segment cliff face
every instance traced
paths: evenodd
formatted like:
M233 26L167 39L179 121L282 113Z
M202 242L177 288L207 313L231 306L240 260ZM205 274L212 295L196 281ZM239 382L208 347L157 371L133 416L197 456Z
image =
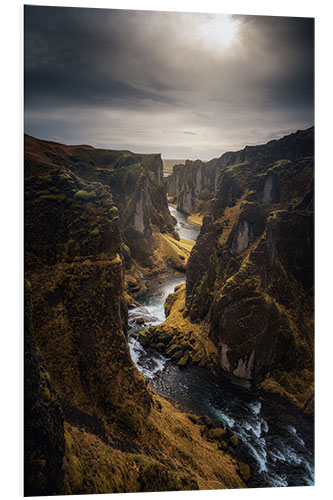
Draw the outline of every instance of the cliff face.
M167 184L168 194L177 205L177 210L189 214L199 209L200 204L212 198L215 188L215 184L218 173L218 165L216 159L206 163L199 160L194 161L186 160L185 165L181 164L173 166L173 173L167 177Z
M86 414L86 419L101 427L107 437L109 426L119 420L119 411L137 412L139 420L146 417L151 403L145 382L132 364L126 340L126 308L123 298L123 243L120 227L120 211L115 204L111 189L105 179L110 169L97 166L97 162L108 165L111 159L88 147L72 148L27 138L25 155L25 271L32 288L31 296L32 306L31 319L35 341L42 354L53 384L67 416L74 418L78 410ZM135 210L127 215L133 222L134 231L136 222ZM149 218L142 230L148 230ZM136 204L135 194L131 201ZM121 156L117 161L123 161Z
M199 160L193 161L187 160L184 165L175 165L173 172L168 178L168 193L177 205L177 209L187 214L194 212L199 212L206 213L211 204L207 202L215 197L217 193L219 180L226 167L233 165L238 165L243 163L250 162L253 170L253 165L266 165L280 159L288 159L293 162L298 158L312 156L314 155L313 140L311 144L311 137L313 134L313 128L286 136L279 140L271 141L265 145L253 146L247 146L242 150L235 152L226 152L220 158L205 162ZM231 202L230 194L225 193L225 202Z
M31 306L31 285L25 281L25 306L24 329L24 390L25 394L24 417L24 430L25 440L24 453L25 457L24 464L24 492L26 496L35 496L51 494L56 494L60 492L62 462L65 451L64 428L62 411L43 360L36 347L32 329Z
M51 200L50 193L58 204L69 202L65 197L73 198L74 207L79 206L83 202L100 205L105 201L108 206L110 216L119 217L119 225L130 259L148 261L151 256L149 244L143 253L139 250L137 242L143 236L148 240L154 230L162 232L173 232L173 222L168 210L166 196L162 181L163 175L163 165L160 155L137 155L128 151L116 151L95 149L88 146L66 146L25 136L25 157L26 187L33 198L34 189L38 187L39 191L44 202ZM48 171L49 176L45 175L39 179L35 178L41 174L38 166L44 165L44 171ZM74 245L71 256L67 255L67 259L76 257L74 247L81 256L81 250ZM51 192L47 192L48 188L47 183L51 184ZM88 183L85 191L83 183ZM90 253L86 248L85 253ZM38 186L33 183L39 182ZM99 241L100 237L95 238Z
M34 333L34 341L40 351L67 422L83 425L86 430L93 431L111 443L115 440L115 428L119 437L124 434L124 439L138 438L140 426L149 413L151 405L151 396L142 377L132 363L127 343L127 307L124 300L124 279L123 248L126 244L122 237L121 225L125 219L136 234L148 234L151 229L150 215L155 210L144 197L149 189L159 189L159 158L147 158L147 166L140 165L130 170L132 159L126 160L127 154L114 158L118 153L96 151L88 147L72 148L43 142L28 137L26 141L25 158L25 274L31 285L31 327ZM118 190L111 187L112 181L122 169L122 163L126 163ZM26 406L30 408L30 390L27 390ZM31 380L29 371L25 376L33 385L36 379ZM28 428L26 443L32 434ZM27 443L27 458L31 451ZM130 422L124 428L124 421Z
M187 262L186 309L190 322L204 324L217 349L218 365L226 372L238 377L254 381L267 391L286 397L299 406L305 406L313 391L313 155L313 128L261 146L248 148L240 152L224 154L220 160L220 169L213 200L211 217L204 217L202 230Z
M161 260L160 267L155 267L156 242L164 238L172 240L173 222L168 210L165 190L161 183L162 176L160 156L94 149L88 146L65 146L36 139L26 136L25 141L25 272L29 285L27 289L25 352L25 434L26 494L66 494L185 489L196 489L199 484L206 486L223 477L222 485L242 486L236 463L231 457L222 455L211 446L212 458L211 475L207 480L203 471L204 467L192 460L195 446L204 449L207 443L199 434L195 445L190 438L194 425L181 413L157 398L131 360L127 342L127 316L126 285L135 282L135 273L149 265L160 271L166 263ZM183 424L187 431L176 445L173 441L174 431ZM228 467L228 475L221 470L221 464ZM179 454L179 461L173 461L174 454Z

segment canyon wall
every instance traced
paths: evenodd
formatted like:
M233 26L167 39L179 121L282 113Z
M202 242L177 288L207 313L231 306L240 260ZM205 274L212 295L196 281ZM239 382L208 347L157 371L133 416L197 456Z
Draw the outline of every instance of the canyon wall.
M150 412L151 398L145 382L132 363L126 339L127 307L123 297L124 285L123 241L121 227L121 201L116 205L112 194L110 161L115 166L124 161L123 154L116 158L89 147L71 148L26 137L25 146L25 276L29 283L30 310L29 331L42 358L57 401L67 422L74 424L79 422L88 430L94 430L105 439L113 443L112 426L118 429L120 435L126 432L123 428L124 415L134 415L138 426ZM146 180L150 174L158 189L156 172L141 168L133 174L142 178L139 183L125 174L124 182L133 193L123 191L124 201L127 197L134 207L125 215L137 232L150 230L150 213L146 205L142 205L144 214L138 223L137 207L140 190L135 187L147 184ZM24 377L31 381L35 367L29 365ZM46 483L44 491L51 491ZM31 405L26 398L27 409ZM33 391L31 386L26 397ZM32 436L27 431L27 440ZM46 456L43 463L48 464Z
M209 325L209 335L217 347L220 354L220 365L228 374L262 383L263 388L287 397L299 405L305 405L313 390L313 361L314 357L313 322L313 267L314 263L313 218L313 130L308 130L259 147L235 154L234 160L242 162L224 167L220 174L215 193L212 217L204 219L204 225L189 259L187 270L186 307L192 321L205 320ZM229 162L224 155L224 163Z
M203 213L207 213L207 205L211 208L211 204L207 202L214 198L217 192L219 179L227 167L233 165L239 165L243 163L249 162L253 165L262 165L271 163L280 159L288 159L294 162L297 158L313 156L314 152L313 141L309 140L313 134L313 127L284 137L278 140L274 140L264 145L252 146L247 146L242 150L234 152L226 152L219 158L204 162L200 160L192 161L188 160L183 164L174 166L172 174L167 178L168 186L168 194L177 205L178 210L187 214L203 211Z
M206 204L202 228L188 260L186 290L177 292L168 302L168 318L162 329L173 328L173 350L178 356L180 334L176 325L181 323L188 334L186 338L188 347L186 352L179 352L178 358L206 367L215 373L221 369L230 376L254 382L266 393L282 396L313 415L313 384L314 340L313 336L314 246L314 190L313 186L314 164L314 127L261 146L249 147L234 153L227 153L207 164L196 162L197 168L192 171L193 163L175 167L170 184L179 209L196 211L200 205L203 185L198 182L205 174L197 175L198 169L205 170L210 181L211 204ZM183 205L184 193L190 193L190 201ZM209 342L213 342L215 349L211 349Z
M180 490L216 487L244 487L235 459L216 449L216 443L209 443L186 416L154 393L131 360L127 339L127 305L135 292L139 293L145 272L157 275L178 266L178 255L158 259L158 241L173 241L174 223L168 209L160 155L136 155L127 151L98 150L88 146L66 146L25 136L25 143L25 378L25 496L40 495ZM209 446L210 474L205 474L200 452ZM176 429L183 429L175 442Z

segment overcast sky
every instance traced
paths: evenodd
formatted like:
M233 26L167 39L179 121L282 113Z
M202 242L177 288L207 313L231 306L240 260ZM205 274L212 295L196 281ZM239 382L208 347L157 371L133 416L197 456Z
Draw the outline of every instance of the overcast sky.
M25 133L69 144L83 143L110 149L129 149L135 152L161 152L163 158L199 158L205 160L219 156L227 150L237 150L247 145L258 144L313 125L314 36L312 19L157 12L25 6Z

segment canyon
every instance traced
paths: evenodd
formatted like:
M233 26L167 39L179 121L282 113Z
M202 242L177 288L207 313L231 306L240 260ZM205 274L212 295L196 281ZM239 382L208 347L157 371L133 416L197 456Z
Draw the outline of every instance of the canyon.
M152 380L137 369L135 349L166 362L167 369L181 377L198 368L221 384L241 384L265 401L269 401L312 426L314 405L313 272L313 197L314 129L310 128L260 146L252 146L207 162L197 160L174 166L173 173L164 179L161 155L97 149L87 145L69 146L25 136L25 494L36 495L237 488L251 486L252 467L233 428L191 408L159 387L168 370ZM158 303L164 312L153 319L142 301L144 296L171 278L173 285ZM256 414L259 402L251 405Z

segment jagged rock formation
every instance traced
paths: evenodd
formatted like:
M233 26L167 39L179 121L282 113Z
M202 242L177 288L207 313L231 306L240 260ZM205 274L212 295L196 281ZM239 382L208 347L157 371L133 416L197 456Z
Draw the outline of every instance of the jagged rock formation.
M173 166L173 173L167 177L167 184L168 194L177 205L177 210L189 214L199 210L205 203L213 197L215 186L215 180L218 174L218 169L217 160L212 160L209 162L203 162L199 160L194 161L186 160L185 165L181 164Z
M242 150L235 152L226 152L219 158L204 162L200 160L193 161L187 160L184 165L182 164L174 166L172 174L167 178L168 186L168 194L177 205L177 209L187 214L194 212L201 212L205 214L211 207L210 201L215 197L217 191L219 178L225 167L244 163L244 162L268 164L279 159L288 159L293 162L298 158L304 157L313 156L313 145L309 139L313 133L313 128L286 136L279 140L273 140L263 146L247 146Z
M223 155L217 162L219 174L216 183L210 217L204 217L202 229L188 261L185 305L190 324L203 324L218 352L218 364L226 373L260 383L267 392L277 393L310 412L307 402L313 393L313 233L313 127L262 146L246 148L242 151ZM187 180L197 177L186 173L182 166L183 177ZM210 366L216 362L216 352L211 359ZM196 357L192 351L189 362ZM183 200L179 192L177 200Z
M157 271L163 270L166 262L157 267L154 261L157 250L154 243L164 238L172 239L173 221L168 211L159 155L138 155L128 152L97 150L88 146L65 146L25 136L25 272L30 284L28 290L26 350L26 385L25 398L26 418L25 451L27 494L67 494L207 488L218 480L221 487L237 487L245 485L237 472L238 466L234 459L210 446L211 473L207 476L203 473L204 465L192 458L197 447L203 451L207 441L198 433L195 443L191 440L193 424L184 415L156 396L132 362L127 343L127 320L126 285L136 280L131 273L148 265ZM184 424L186 432L174 443L175 430Z

